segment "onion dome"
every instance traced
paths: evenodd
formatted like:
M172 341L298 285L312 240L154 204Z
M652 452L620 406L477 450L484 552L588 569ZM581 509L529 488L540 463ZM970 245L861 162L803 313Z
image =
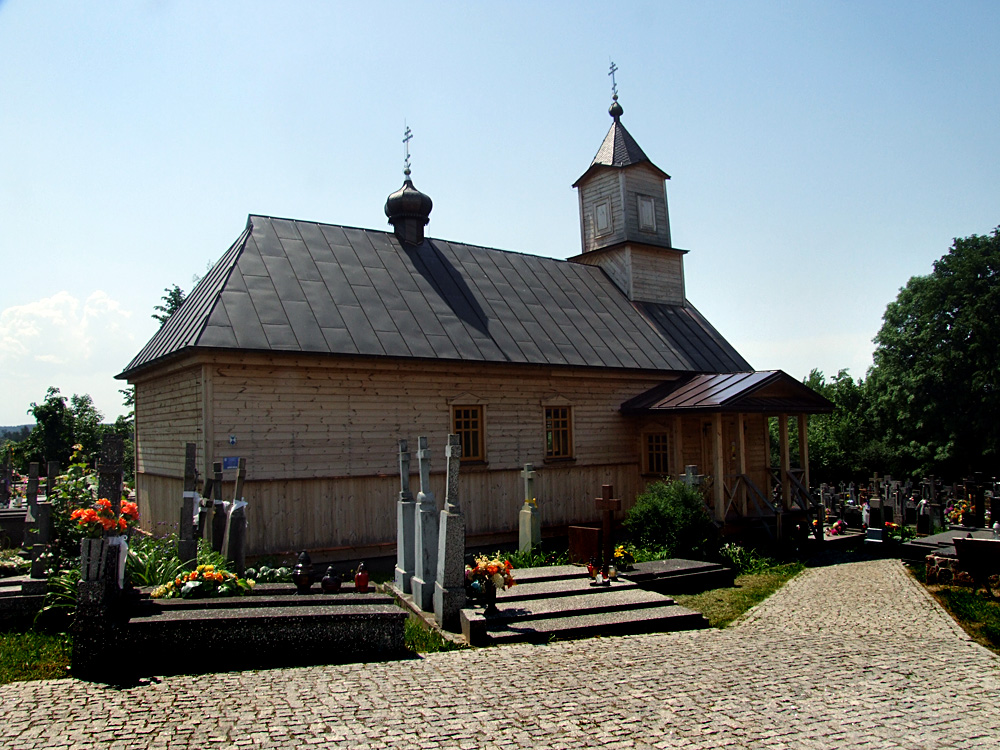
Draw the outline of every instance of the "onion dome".
M433 204L431 198L415 188L410 178L410 169L404 169L405 180L401 188L391 194L387 199L384 210L389 222L394 228L396 235L403 241L412 244L418 244L423 241L423 227L429 223L429 216Z

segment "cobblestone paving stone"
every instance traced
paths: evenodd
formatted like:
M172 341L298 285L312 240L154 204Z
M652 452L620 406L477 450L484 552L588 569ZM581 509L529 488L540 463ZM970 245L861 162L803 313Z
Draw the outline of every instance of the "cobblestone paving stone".
M972 642L895 560L881 560L810 569L726 630L609 638L434 654L410 661L172 677L122 690L65 679L0 686L0 746L17 750L43 748L406 748L566 748L750 748L757 750L848 748L907 748L933 750L1000 747L1000 658Z

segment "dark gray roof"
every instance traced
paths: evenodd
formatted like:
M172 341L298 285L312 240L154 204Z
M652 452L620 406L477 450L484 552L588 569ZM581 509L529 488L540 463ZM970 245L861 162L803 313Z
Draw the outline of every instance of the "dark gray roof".
M696 412L729 411L774 413L827 413L833 411L833 404L827 399L780 370L770 371L694 375L688 378L662 384L623 403L620 409L624 414L651 414L669 412Z
M175 354L196 348L415 358L691 372L733 372L753 369L693 307L630 302L601 269L588 265L432 239L415 246L402 245L393 233L251 215L246 229L185 301L118 377L123 378Z
M573 187L577 186L582 179L594 169L600 167L609 167L622 168L642 163L646 163L665 179L670 179L669 175L653 164L619 120L616 117L613 123L587 171L574 183Z

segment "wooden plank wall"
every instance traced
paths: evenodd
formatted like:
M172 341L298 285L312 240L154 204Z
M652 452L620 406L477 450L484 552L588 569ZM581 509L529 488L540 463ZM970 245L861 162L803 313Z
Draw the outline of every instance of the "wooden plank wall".
M183 487L185 442L201 442L203 430L202 411L202 371L200 366L177 370L155 379L137 383L135 408L136 422L137 497L140 507L142 529L154 533L169 533L168 528L176 529Z
M462 468L462 492L469 497L468 528L470 534L517 531L517 514L523 499L519 473L524 463L533 463L539 472L537 485L545 525L594 521L593 501L603 483L613 483L624 504L629 508L640 485L634 422L618 414L620 403L663 381L657 375L597 372L582 368L526 368L434 362L404 363L370 359L336 363L319 358L234 355L205 368L206 385L199 384L201 369L191 368L157 380L137 383L140 403L165 405L162 416L150 408L140 413L144 462L139 485L150 524L176 523L180 492L168 478L181 479L184 441L199 443L198 467L203 470L210 461L239 456L247 458L246 498L251 504L250 553L394 542L397 482L397 439L406 437L414 451L419 434L431 438L432 471L443 471L443 442L450 429L451 401L483 403L486 440L486 463ZM561 402L573 406L575 461L546 463L544 456L544 405ZM444 489L444 474L433 475L439 502ZM212 421L204 432L196 423L202 410ZM211 393L211 405L201 405L201 393ZM210 457L201 449L203 434L207 435ZM153 460L153 446L165 454ZM168 404L164 390L176 394Z
M584 232L583 243L584 253L599 247L608 245L625 240L624 208L622 202L623 194L621 186L619 170L605 169L595 173L585 182L580 185L580 198ZM596 226L595 205L610 199L612 227L612 232L596 235Z
M647 235L651 243L669 246L670 242L669 222L664 179L652 169L645 166L641 166L622 171L625 182L625 209L624 216L627 235L630 239L637 239ZM640 194L654 198L654 212L656 227L656 234L639 230L638 198Z
M632 291L632 299L636 300L680 305L684 303L685 292L683 270L683 256L679 253L665 249L659 250L630 246L630 267Z
M285 553L302 549L338 551L342 548L360 548L395 544L396 508L399 486L398 476L366 477L247 482L244 495L250 504L248 554ZM543 527L600 522L593 502L602 484L612 484L627 510L641 487L637 466L610 466L564 467L542 467L537 470L535 486ZM523 504L523 481L518 470L470 471L460 474L460 497L469 535L517 533L518 514ZM440 510L445 490L445 473L431 473L431 486ZM410 478L415 495L420 486L417 474ZM233 491L231 482L223 487L227 500Z

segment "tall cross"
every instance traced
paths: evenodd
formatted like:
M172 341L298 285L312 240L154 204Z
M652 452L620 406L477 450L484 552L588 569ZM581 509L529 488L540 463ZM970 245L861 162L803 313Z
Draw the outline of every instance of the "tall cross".
M524 500L526 505L531 504L537 505L536 498L533 487L534 480L536 472L533 469L533 464L526 464L520 474L524 480Z
M429 479L430 469L430 456L431 452L428 447L427 437L421 436L418 439L418 449L417 454L420 479L420 493L427 495L430 491L430 483Z
M403 499L411 496L410 483L410 454L408 451L407 439L399 439L398 443L399 449L400 488L400 498Z
M404 165L404 174L409 175L410 173L410 163L409 142L413 137L411 129L404 124L405 128L403 141L404 145L405 160Z
M609 61L610 63L609 72L608 76L612 77L612 87L613 99L617 100L617 87L615 79L615 74L618 68L613 61Z
M614 512L621 509L621 501L612 497L613 493L613 485L602 485L602 497L595 499L597 511L602 511L603 560L602 569L603 576L607 579L612 552L611 527Z

